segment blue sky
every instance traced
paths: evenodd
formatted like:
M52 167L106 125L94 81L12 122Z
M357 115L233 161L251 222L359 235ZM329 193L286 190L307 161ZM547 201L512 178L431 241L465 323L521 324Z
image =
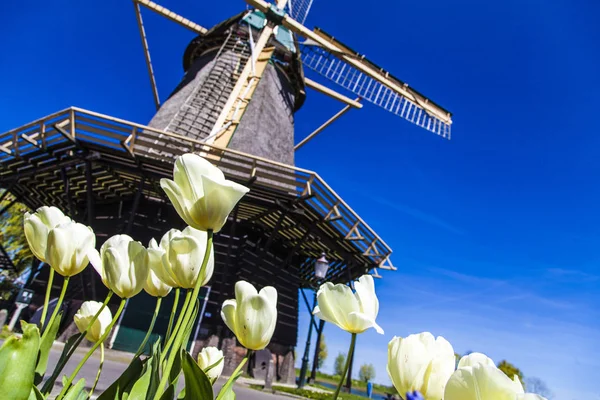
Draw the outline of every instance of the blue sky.
M596 1L541 0L489 2L471 0L374 3L365 8L355 1L316 0L306 25L322 27L454 113L453 139L449 142L370 105L349 113L297 153L297 166L317 171L394 249L393 263L399 268L376 283L381 305L379 321L387 334L365 333L358 339L357 364L370 360L377 368L377 381L388 382L385 370L386 346L391 337L427 330L449 339L457 352L482 351L497 360L507 358L529 375L543 378L561 400L600 400L600 383L597 378L600 363L600 229L600 163L599 150L600 29L597 22L600 6ZM0 59L0 128L1 132L71 105L143 123L152 118L153 104L132 6L129 1L73 2L58 0L5 3L0 19L1 46ZM182 76L181 56L192 34L147 12L145 20L161 97L165 98ZM207 27L245 8L241 0L213 1L169 0L162 4ZM297 116L297 141L340 109L342 105L309 90L307 102ZM336 353L346 350L348 336L334 326L325 327L330 356L324 367L329 370ZM302 313L298 353L302 353L307 317Z

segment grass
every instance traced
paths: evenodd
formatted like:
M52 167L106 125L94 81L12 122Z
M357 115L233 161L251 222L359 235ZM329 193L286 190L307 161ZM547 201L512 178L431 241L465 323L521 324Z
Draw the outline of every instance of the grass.
M319 381L337 385L339 383L340 377L339 375L331 375L327 374L317 371L316 376L317 381ZM385 396L388 393L396 394L397 392L394 387L373 383L373 394L377 394ZM361 390L366 391L366 382L354 379L352 381L352 387ZM320 387L324 389L330 390L332 389L316 384L311 385L313 386ZM299 369L296 369L297 375L299 375Z
M300 389L273 385L273 391L278 392L282 392L292 394L303 397L308 399L321 400L331 400L332 396L332 392L328 392L328 393L312 391L307 389ZM360 396L346 393L341 393L338 398L338 400L365 400L365 397ZM263 385L250 385L251 389L263 390Z

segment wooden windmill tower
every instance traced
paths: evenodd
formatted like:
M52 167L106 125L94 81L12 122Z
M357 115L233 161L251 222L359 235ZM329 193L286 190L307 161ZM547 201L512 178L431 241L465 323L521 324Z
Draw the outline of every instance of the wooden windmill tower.
M334 282L348 282L367 272L379 277L379 270L395 270L390 260L391 249L316 172L294 167L294 152L350 108L361 108L363 99L445 138L450 138L451 117L450 113L321 30L310 30L303 25L313 0L280 0L275 4L259 0L246 0L252 8L208 29L148 0L133 0L157 112L147 125L71 107L0 134L0 185L31 209L54 204L72 217L93 227L100 243L113 234L126 233L145 243L174 227L182 228L182 223L157 182L172 175L174 157L187 152L200 153L224 171L227 178L249 186L251 191L242 199L223 230L215 237L215 271L208 300L195 332L196 350L205 345L220 345L226 353L226 368L237 365L235 342L218 315L222 301L233 296L234 282L242 278L259 286L274 285L280 294L278 324L269 350L277 355L277 376L292 383L295 379L293 350L297 340L298 290L316 285L315 261L324 252L331 263L325 279ZM142 6L198 34L186 48L183 61L185 76L165 102L160 102L141 13ZM294 143L294 114L305 102L307 87L346 103L344 109L299 143ZM137 348L154 303L140 295L133 298L112 341L117 348L128 345ZM104 288L90 271L75 280L69 295L72 300L102 298ZM357 97L352 99L306 77L305 72L320 74ZM33 280L33 287L43 291L46 268Z
M351 107L362 108L358 100L364 99L421 127L449 139L452 114L320 29L310 30L303 25L312 4L312 0L278 0L276 4L260 0L246 0L253 9L242 13L208 30L147 0L136 0L136 12L155 100L158 111L150 126L189 136L220 147L228 147L293 165L293 152L304 144ZM185 79L161 108L140 11L140 4L198 33L198 37L189 44L184 56ZM293 113L303 104L306 86L345 102L347 107L298 144L293 143ZM327 78L359 98L353 100L306 77L303 71L307 68Z

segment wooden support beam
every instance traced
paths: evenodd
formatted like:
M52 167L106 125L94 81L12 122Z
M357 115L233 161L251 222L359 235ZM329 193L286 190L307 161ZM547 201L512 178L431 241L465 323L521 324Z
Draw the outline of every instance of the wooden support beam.
M353 100L348 97L341 94L317 82L305 77L305 82L306 86L319 92L335 99L353 107L359 109L360 109L364 106L359 102L360 98Z
M142 17L138 1L134 1L134 6L138 27L139 30L143 48L148 72L153 93L154 102L157 110L160 108L160 100L157 88L156 81L154 74L146 35Z
M301 142L294 146L294 150L297 151L309 141L338 119L353 107L350 105L346 105L345 107L329 119L323 124L305 138ZM361 98L357 98L357 102L358 100Z
M94 220L95 213L94 210L93 180L92 170L93 166L91 160L86 160L85 165L86 189L87 211L87 225L92 227ZM87 270L87 274L90 275L92 297L92 301L97 299L96 292L96 273L93 269L89 268Z
M134 2L142 5L152 11L196 33L202 35L207 32L207 29L159 5L151 1L147 0L134 0Z
M138 207L140 202L145 181L145 177L142 177L139 183L139 185L136 193L134 199L125 231L124 234L130 234Z

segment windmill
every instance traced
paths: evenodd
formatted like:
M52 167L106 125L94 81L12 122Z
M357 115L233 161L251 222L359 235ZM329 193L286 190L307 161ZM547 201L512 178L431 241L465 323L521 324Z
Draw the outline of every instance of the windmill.
M159 109L160 103L139 6L142 5L200 34L187 48L183 66L188 72L202 55L212 52L215 58L235 54L229 77L231 85L217 88L209 86L209 91L213 94L219 92L221 97L212 103L219 110L210 118L203 117L209 124L205 133L194 131L194 136L207 143L227 147L242 123L242 119L270 62L279 62L281 70L286 70L289 83L297 87L294 110L300 107L304 95L303 88L308 87L347 103L345 107L314 132L293 146L293 150L299 149L321 131L351 108L361 108L360 100L365 100L442 137L450 139L452 119L451 113L388 72L317 27L313 31L303 25L312 6L312 0L278 0L275 4L261 0L245 0L253 8L209 30L166 9L148 0L135 0L137 17L156 105ZM357 97L353 100L305 76L304 69L308 69L326 78ZM191 108L190 103L197 100L200 89L186 98L180 108ZM180 109L169 124L160 128L177 131L175 120L186 112ZM281 156L280 161L291 163L292 158L289 153ZM264 155L270 158L277 157L270 148ZM213 42L217 32L222 32L217 42ZM211 41L213 47L207 46L206 41ZM216 51L218 42L222 46ZM287 138L276 138L283 141Z
M250 8L208 29L149 0L133 0L134 7L157 112L147 125L74 107L62 110L0 134L0 185L31 209L46 205L58 206L73 218L93 227L100 243L113 234L130 234L144 243L173 227L183 228L182 223L157 182L162 178L171 176L174 157L187 152L198 152L223 170L227 178L251 187L234 211L223 230L215 236L215 272L205 295L192 346L195 351L205 345L219 345L226 355L225 371L231 373L238 362L236 343L218 315L222 301L233 296L233 284L242 278L259 286L272 285L279 291L278 325L268 350L277 356L277 376L290 383L295 382L294 347L297 343L298 313L302 301L310 311L312 307L303 289L314 287L324 279L336 283L347 283L368 272L380 278L379 270L396 270L390 261L391 248L317 173L294 166L294 152L351 108L361 108L363 99L449 140L451 121L450 113L320 29L310 30L303 25L311 8L312 0L279 0L276 4L258 0L247 0ZM183 62L185 76L164 103L159 96L142 14L142 6L197 34L184 51ZM298 144L294 142L294 114L305 100L308 87L344 103L344 108ZM130 350L145 330L146 315L151 314L154 303L140 295L132 299L110 341L117 349ZM74 301L101 298L105 289L90 270L75 279L68 295ZM304 72L319 74L356 96L352 98L310 79ZM47 285L47 269L40 268L31 287L38 292ZM316 263L325 254L330 266L317 274ZM265 374L257 358L254 375ZM266 362L271 354L256 354ZM320 330L313 318L310 325Z

